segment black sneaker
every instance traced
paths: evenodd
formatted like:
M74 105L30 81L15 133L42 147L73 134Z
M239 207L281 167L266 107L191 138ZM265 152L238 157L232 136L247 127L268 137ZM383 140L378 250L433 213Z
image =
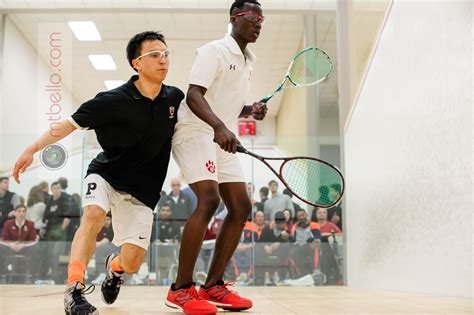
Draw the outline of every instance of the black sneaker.
M85 299L84 295L92 293L96 287L93 284L86 289L83 283L77 282L66 287L64 294L64 307L66 315L98 315L99 311Z
M124 272L120 272L120 273L112 271L111 263L114 258L120 254L118 253L113 253L106 257L106 277L101 286L102 298L105 304L110 304L114 303L117 298L120 291L120 288L123 283Z

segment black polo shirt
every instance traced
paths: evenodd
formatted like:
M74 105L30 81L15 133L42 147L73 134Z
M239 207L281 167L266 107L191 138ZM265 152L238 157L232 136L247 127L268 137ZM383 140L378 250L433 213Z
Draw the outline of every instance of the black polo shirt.
M104 178L114 189L128 193L153 209L156 205L160 197L160 193L167 171L171 149L171 141L177 119L177 112L179 105L184 98L184 93L178 88L163 84L160 92L156 99L152 100L142 95L133 83L139 77L135 75L125 84L115 89L100 93L93 99L86 102L71 116L71 122L82 129L95 129L97 139L103 150L90 164L86 176L90 174L97 174Z

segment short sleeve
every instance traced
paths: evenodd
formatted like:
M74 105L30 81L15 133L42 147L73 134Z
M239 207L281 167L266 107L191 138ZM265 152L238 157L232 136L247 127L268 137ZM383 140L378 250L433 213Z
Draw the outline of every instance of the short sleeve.
M201 86L208 89L214 81L218 73L219 68L220 60L218 52L216 46L211 43L197 49L196 58L191 71L190 80L189 84Z
M105 124L109 118L109 111L110 107L108 105L110 102L110 96L108 96L104 93L100 93L94 98L82 104L75 113L67 119L77 128L82 129L94 129L101 126Z

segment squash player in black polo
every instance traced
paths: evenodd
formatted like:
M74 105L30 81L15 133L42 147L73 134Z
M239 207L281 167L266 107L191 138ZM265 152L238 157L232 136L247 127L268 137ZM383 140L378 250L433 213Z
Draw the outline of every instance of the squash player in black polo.
M177 110L184 97L183 92L177 88L163 84L167 74L170 54L162 34L155 32L144 32L134 36L129 42L127 48L127 58L133 69L138 72L127 83L113 90L99 93L96 97L82 104L74 114L55 127L55 137L50 129L23 152L16 163L14 170L14 177L19 184L19 174L24 172L32 162L35 153L69 135L76 129L94 129L103 151L90 163L84 183L84 193L83 200L84 210L81 224L74 237L68 269L68 282L64 297L65 314L74 315L98 314L98 310L85 299L84 272L95 249L96 237L102 227L106 214L111 210L115 235L113 243L121 248L120 253L114 253L106 258L107 276L102 285L102 297L105 303L110 304L116 300L123 281L124 273L132 273L138 271L150 242L153 219L152 210L158 202L170 159L171 139L177 119Z

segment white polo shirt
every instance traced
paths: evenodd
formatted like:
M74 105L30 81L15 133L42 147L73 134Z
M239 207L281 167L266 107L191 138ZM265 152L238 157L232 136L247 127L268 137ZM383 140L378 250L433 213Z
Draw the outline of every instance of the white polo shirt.
M257 59L248 47L245 50L245 57L235 40L231 35L227 34L223 39L213 41L197 49L196 59L191 71L189 84L201 86L208 90L204 96L213 111L224 123L229 129L235 131L237 128L237 120L247 100L250 87L250 81L253 65ZM190 109L184 100L180 106L178 113L178 121L175 127L175 133L173 137L173 144L181 142L181 140L195 136L204 133L214 134L213 128L196 116Z

